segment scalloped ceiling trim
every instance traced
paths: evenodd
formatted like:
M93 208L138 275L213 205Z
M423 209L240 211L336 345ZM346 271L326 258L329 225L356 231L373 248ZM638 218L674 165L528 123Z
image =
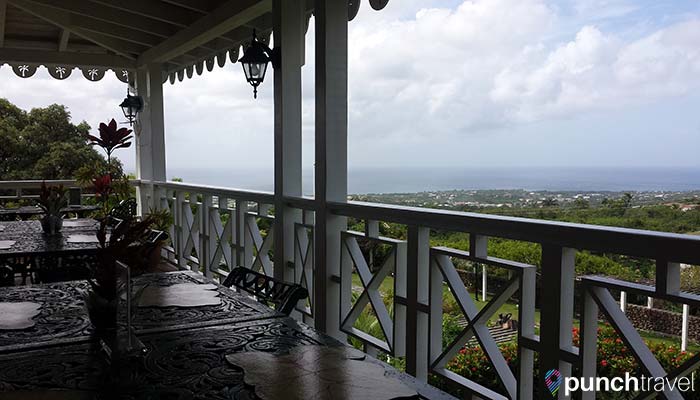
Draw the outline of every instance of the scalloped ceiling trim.
M130 74L128 70L122 69L101 68L89 66L77 66L50 64L38 63L40 64L28 63L4 63L0 62L0 68L4 65L10 66L16 76L23 78L29 78L35 75L40 66L43 66L47 71L49 75L55 79L64 80L72 75L73 70L79 69L84 78L90 81L99 81L104 78L107 70L112 70L117 78L124 83L129 83L130 79Z

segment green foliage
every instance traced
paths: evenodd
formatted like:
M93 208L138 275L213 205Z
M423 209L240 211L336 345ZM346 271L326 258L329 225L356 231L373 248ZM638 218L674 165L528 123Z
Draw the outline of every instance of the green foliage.
M149 210L147 216L153 220L152 228L165 232L168 232L173 223L173 217L169 210L164 208L162 209L153 209Z
M587 200L581 197L577 197L574 201L574 207L577 209L589 209L590 207L590 202Z
M70 114L64 106L55 104L44 108L35 108L28 112L23 111L5 99L0 99L0 171L0 180L41 179L47 180L56 179L71 179L82 165L101 160L99 153L86 144L85 137L90 129L86 122L75 125L70 121Z
M681 285L684 290L692 291L696 291L700 290L700 266L689 266L681 269Z
M443 347L445 347L455 339L459 334L462 330L459 324L460 317L459 319L458 314L447 313L443 315L442 331L443 329Z
M48 186L44 183L42 183L40 197L39 195L38 205L48 216L61 216L61 210L66 207L68 202L66 195L67 192L62 185L58 186Z

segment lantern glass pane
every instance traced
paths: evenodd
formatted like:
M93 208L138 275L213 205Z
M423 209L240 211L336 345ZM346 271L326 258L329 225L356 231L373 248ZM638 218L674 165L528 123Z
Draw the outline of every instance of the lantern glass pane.
M247 81L250 81L251 78L249 77L251 76L249 66L250 68L250 64L246 63L242 63L242 67L244 71L245 76Z
M264 78L266 73L267 65L268 65L266 61L265 63L262 63L258 64L259 76L260 81L262 81Z

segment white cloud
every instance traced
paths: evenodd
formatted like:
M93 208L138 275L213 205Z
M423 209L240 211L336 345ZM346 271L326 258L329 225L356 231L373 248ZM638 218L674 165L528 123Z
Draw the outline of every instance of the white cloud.
M381 12L372 11L365 0L359 15L350 25L350 140L351 162L369 164L381 159L400 165L408 161L394 150L401 147L413 163L446 163L440 150L426 154L426 148L440 142L465 153L472 138L495 132L507 132L509 136L532 135L531 122L541 123L542 130L553 129L559 121L594 113L628 113L630 107L662 101L674 101L700 86L700 20L698 15L667 15L673 3L665 2L663 15L646 16L653 22L629 20L639 7L631 0L394 0ZM193 167L230 169L272 167L272 73L261 87L258 101L252 100L252 89L245 81L239 64L230 64L165 88L168 166L178 168ZM0 95L26 108L58 102L68 104L75 120L85 119L92 124L119 115L118 103L124 95L124 85L111 76L97 84L86 81L76 69L67 81L54 81L41 69L33 79L19 80L6 65L0 69ZM304 111L305 158L310 166L314 111L313 92L313 25L307 35L307 64L304 70ZM646 29L627 29L640 22ZM508 144L508 136L503 133L501 146Z
M572 41L550 51L540 48L535 51L528 49L523 50L514 63L497 74L495 78L491 98L496 104L506 107L511 111L510 116L518 120L532 121L554 116L568 116L590 110L617 110L626 106L653 101L666 97L683 95L700 85L700 49L697 45L700 40L700 20L696 19L674 25L627 44L613 35L606 35L594 26L584 26Z

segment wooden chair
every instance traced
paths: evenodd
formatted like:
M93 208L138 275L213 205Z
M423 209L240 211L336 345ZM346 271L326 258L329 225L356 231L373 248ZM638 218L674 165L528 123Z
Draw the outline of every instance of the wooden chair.
M290 315L298 301L302 300L308 297L308 291L300 285L284 282L243 267L238 267L231 271L223 283L224 286L229 287L234 286L256 297L258 301L269 306L274 305L276 310L286 315Z
M109 216L121 220L130 220L135 218L137 210L137 200L134 198L128 198L130 199L123 200L118 204L113 207L109 212Z
M14 286L14 272L12 268L8 266L0 266L0 287Z

